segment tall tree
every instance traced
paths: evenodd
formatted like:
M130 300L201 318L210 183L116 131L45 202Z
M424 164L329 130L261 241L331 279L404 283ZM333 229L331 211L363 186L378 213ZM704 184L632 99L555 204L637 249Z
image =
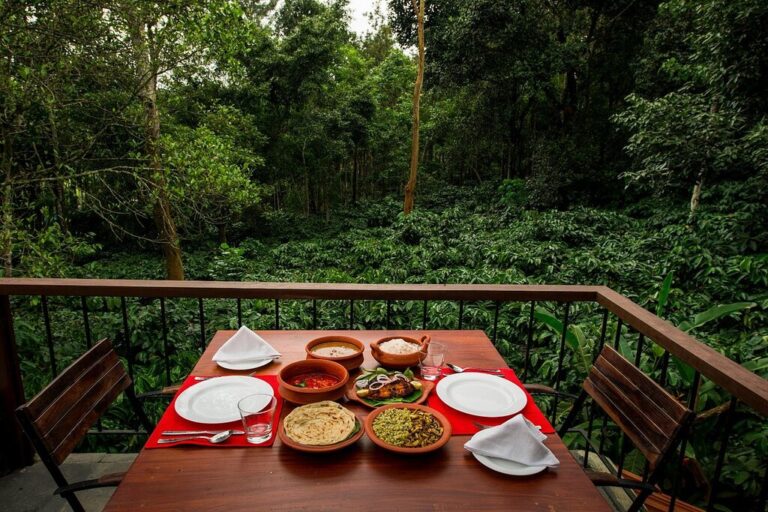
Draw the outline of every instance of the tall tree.
M661 78L655 82L666 87L649 88L646 93L629 95L629 107L614 119L631 133L626 149L635 159L635 166L624 174L630 183L654 187L659 191L686 189L690 195L689 224L694 223L705 184L723 180L753 180L751 189L764 191L768 170L765 155L768 108L762 84L767 80L768 46L763 28L768 20L768 6L759 0L713 1L699 6L683 0L672 0L661 5L657 25L648 42L649 58L641 72Z
M413 99L413 116L411 150L409 177L405 187L404 210L404 214L410 214L414 205L414 200L417 178L419 157L420 102L423 82L424 78L425 56L424 21L425 9L425 0L413 0L413 5L417 21L418 47L418 67L417 76L414 84Z

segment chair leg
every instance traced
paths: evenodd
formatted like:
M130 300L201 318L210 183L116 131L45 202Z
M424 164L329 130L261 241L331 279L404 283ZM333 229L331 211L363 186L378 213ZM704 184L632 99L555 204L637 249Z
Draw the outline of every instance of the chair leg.
M84 508L78 499L73 492L65 492L60 495L67 500L70 506L74 512L85 512Z
M582 391L576 400L573 404L569 414L557 434L562 438L574 422L587 396L586 391Z
M633 501L630 507L627 512L638 512L642 507L644 503L647 498L651 493L651 491L647 489L643 489Z

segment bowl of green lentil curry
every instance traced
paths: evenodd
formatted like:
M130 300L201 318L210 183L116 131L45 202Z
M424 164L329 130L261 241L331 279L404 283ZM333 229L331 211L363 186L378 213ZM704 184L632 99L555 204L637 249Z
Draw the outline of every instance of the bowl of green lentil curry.
M403 403L386 405L376 409L367 416L364 425L366 433L371 440L380 447L394 452L408 454L419 454L437 450L447 443L451 435L451 426L447 418L437 411L424 405Z

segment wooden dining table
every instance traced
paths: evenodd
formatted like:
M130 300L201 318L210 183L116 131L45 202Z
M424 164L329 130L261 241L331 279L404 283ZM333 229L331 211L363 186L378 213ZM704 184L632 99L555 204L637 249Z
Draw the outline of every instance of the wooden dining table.
M299 453L277 439L272 447L227 448L188 446L141 450L104 510L110 512L143 510L188 512L198 510L234 512L239 510L318 511L466 511L489 510L595 512L611 510L557 434L551 434L544 442L559 460L560 465L537 474L523 477L500 474L481 465L463 446L470 436L454 435L444 447L432 453L408 456L389 452L375 445L365 436L357 443L340 451L322 454ZM211 357L235 331L217 331L190 375L208 376L276 374L286 364L306 358L305 344L318 336L342 335L355 337L367 345L385 336L413 336L426 334L447 346L447 360L461 366L507 368L506 363L482 330L408 331L404 330L356 331L257 331L265 340L283 354L279 360L255 371L239 372L220 368ZM370 410L355 402L344 404L362 419ZM378 364L366 349L363 368L373 368Z

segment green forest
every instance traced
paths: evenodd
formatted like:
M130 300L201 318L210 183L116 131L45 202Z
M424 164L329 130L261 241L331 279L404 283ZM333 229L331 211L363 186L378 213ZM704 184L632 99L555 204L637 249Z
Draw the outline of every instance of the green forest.
M0 163L0 276L366 283L606 284L762 376L768 376L768 62L768 4L763 0L425 0L423 22L423 86L419 69L419 17L411 0L389 0L376 5L364 36L351 31L347 0L0 0L0 130L3 142ZM731 453L724 476L731 497L758 493L768 451L768 424L746 413L736 428L749 433ZM38 302L32 299L15 325L28 386L38 388L46 383ZM196 359L195 304L179 302L168 314L183 327L170 333L179 350L169 380L178 381ZM54 312L58 347L65 356L82 346L76 300ZM498 347L511 362L520 361L514 341L528 319L523 306L507 310ZM594 310L575 310L573 334L580 351L593 347L599 326ZM120 330L119 299L93 300L92 308L103 312L96 336ZM166 381L147 344L143 362L150 369L136 380L140 389L155 389ZM236 324L231 305L209 305L209 332ZM270 304L246 304L245 316L252 328L271 328ZM157 328L157 319L132 302L131 332ZM302 328L309 313L306 305L285 306L284 328ZM452 327L455 310L435 307L429 313L429 328ZM475 304L467 310L470 325L487 326L493 305ZM419 304L400 304L395 324L405 327L421 315ZM690 446L708 472L715 462L704 437ZM326 309L322 327L345 326L343 304ZM380 328L381 309L357 313L358 328ZM715 407L729 398L705 384L700 407ZM551 375L556 353L543 351L535 359L540 375ZM683 365L672 369L670 384L683 387L692 378ZM535 316L546 327L556 307L545 303ZM415 167L412 210L407 207L406 184ZM567 377L576 387L584 373Z

